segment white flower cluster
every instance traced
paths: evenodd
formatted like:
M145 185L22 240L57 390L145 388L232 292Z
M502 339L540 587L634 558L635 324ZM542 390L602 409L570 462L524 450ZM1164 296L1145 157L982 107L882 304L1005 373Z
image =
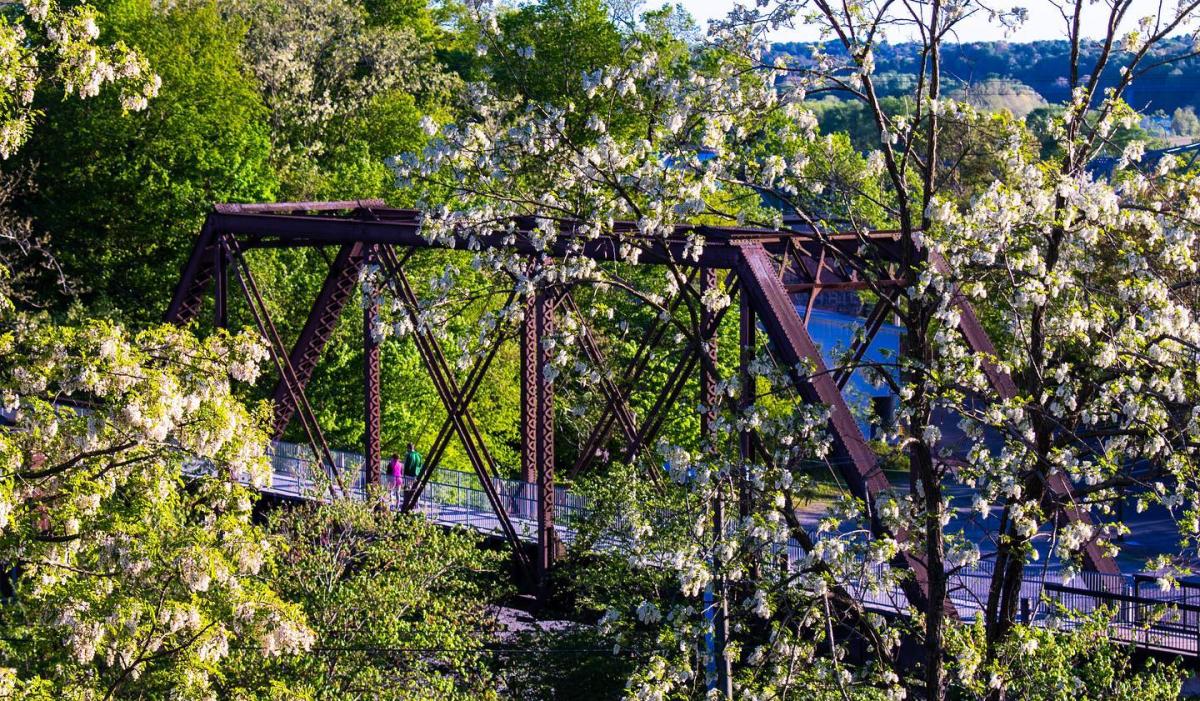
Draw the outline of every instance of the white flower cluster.
M287 615L275 607L264 607L248 602L239 606L234 616L243 626L252 626L260 632L263 653L269 656L276 656L309 650L315 642L315 633L306 626L298 623L292 616Z
M817 47L803 59L777 58L757 72L764 46L749 28L791 20L797 7L785 1L742 9L714 25L713 42L744 60L673 58L631 38L625 62L580 75L581 105L535 105L503 98L484 85L469 86L470 119L425 131L435 137L422 152L393 159L398 180L439 205L428 208L420 229L426 240L468 252L472 274L507 282L517 297L507 310L488 318L480 340L519 320L525 302L540 290L586 284L636 297L671 326L676 343L704 349L706 341L667 305L676 300L694 318L734 311L726 287L701 291L685 270L704 258L713 238L695 224L781 225L779 212L758 212L764 198L817 221L887 218L876 209L913 207L917 170L912 155L932 124L987 141L986 183L969 185L971 200L934 173L924 231L905 231L917 260L893 310L919 342L877 378L900 388L899 427L886 439L914 460L927 451L934 480L916 480L910 493L874 493L872 500L840 499L823 514L810 552L795 554L793 573L769 566L790 548L791 522L812 483L805 469L830 467L829 409L794 401L794 381L812 374L812 367L781 368L765 352L749 364L755 398L746 408L729 409L743 388L741 378L721 378L715 407L695 402L698 414L716 414L707 446L685 448L662 441L645 467L670 476L671 513L631 503L624 523L611 525L630 543L629 561L668 569L691 608L668 611L646 599L625 617L606 615L603 628L616 636L623 625L659 626L682 651L704 634L700 596L731 597L726 584L757 577L730 608L745 617L780 618L781 607L812 606L794 619L821 620L821 603L854 583L856 593L896 591L900 577L887 564L906 553L924 560L927 523L952 534L958 509L936 480L960 480L975 490L964 499L983 528L993 528L999 510L1018 558L1034 556L1029 544L1050 516L1045 484L1060 473L1074 484L1098 488L1124 468L1148 460L1181 479L1178 494L1152 498L1182 508L1195 505L1194 438L1200 437L1196 368L1200 326L1173 292L1174 274L1195 271L1196 221L1200 220L1200 188L1163 159L1151 174L1140 172L1144 146L1125 147L1112 182L1098 179L1082 166L1083 132L1107 138L1134 118L1114 97L1095 105L1085 89L1075 90L1064 116L1048 125L1075 167L1052 167L1035 155L1025 126L984 115L965 103L926 94L904 115L879 114L880 149L864 157L817 133L815 115L801 103L808 88L838 84L857 90L874 81L872 47L852 44L839 56ZM610 374L580 351L579 318L562 312L562 327L543 341L551 380L593 388ZM655 699L695 676L703 656L682 653L643 664L629 694ZM794 669L793 653L832 684L857 683L797 641L774 640L755 659L756 670ZM415 317L380 329L436 328L458 285L450 270L431 281ZM963 341L961 296L989 304L988 324L1001 343L991 358L974 351ZM1057 555L1073 559L1087 543L1105 544L1107 533L1074 524L1057 532ZM939 552L944 568L973 567L980 561L980 544L951 534ZM645 290L612 271L640 261L666 262L666 279ZM735 476L744 477L753 512L713 526L714 501L738 503ZM763 450L749 464L727 457L742 431L753 431ZM959 413L966 459L951 462L951 431L931 416ZM601 236L612 238L610 267L577 255ZM1003 375L1019 386L1014 398L975 402ZM905 697L900 677L891 670L872 680L892 698ZM854 24L871 12L855 1L826 19ZM387 314L391 308L380 287L364 282L364 292ZM573 416L591 417L586 400L577 400ZM485 36L484 43L510 54L515 48ZM956 18L967 6L956 1L942 11ZM897 537L868 537L879 523ZM1126 47L1141 50L1142 30Z
M151 71L146 61L138 52L130 50L120 43L108 46L99 43L99 15L88 5L64 7L54 0L31 0L16 4L15 14L0 27L0 93L4 107L0 109L0 159L6 159L27 140L31 132L36 114L32 104L36 91L52 83L59 83L67 95L75 94L84 98L96 96L105 85L116 85L122 106L131 111L144 109L157 94L162 80ZM32 33L26 31L26 25L34 29Z
M269 473L262 416L247 409L232 393L229 376L254 377L264 352L255 336L217 334L203 342L176 328L160 328L132 334L102 320L57 327L43 318L12 313L4 318L6 354L21 361L0 371L0 391L17 409L18 431L0 431L0 511L6 524L0 559L23 563L30 587L24 604L62 627L62 642L74 664L89 668L96 657L136 678L159 650L181 650L168 659L201 688L211 673L211 663L228 652L229 611L247 599L276 605L274 597L255 576L268 557L268 543L251 521L249 493L237 480L255 481ZM299 613L280 608L277 638L284 647L293 646L302 629ZM65 398L88 398L91 408L82 411L56 401Z

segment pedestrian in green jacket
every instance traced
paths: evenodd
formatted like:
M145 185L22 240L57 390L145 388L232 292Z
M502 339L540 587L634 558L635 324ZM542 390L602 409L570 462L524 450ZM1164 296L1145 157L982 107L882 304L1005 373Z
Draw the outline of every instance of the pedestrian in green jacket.
M404 463L405 475L411 477L415 478L420 476L423 465L423 459L421 455L415 448L414 444L408 443L408 451L405 457Z

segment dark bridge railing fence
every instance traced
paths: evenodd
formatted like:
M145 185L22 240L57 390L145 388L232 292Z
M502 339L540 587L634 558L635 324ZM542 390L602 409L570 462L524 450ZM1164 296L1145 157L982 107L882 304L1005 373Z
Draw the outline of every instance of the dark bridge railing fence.
M1200 654L1200 582L1181 581L1169 589L1154 575L1140 574L1130 576L1084 571L1067 578L1060 572L1040 567L1029 567L1021 587L1020 619L1025 624L1066 629L1078 628L1089 616L1104 616L1111 638L1151 650L1195 656ZM466 527L482 533L503 535L476 474L445 469L437 471L418 500L415 511L441 524ZM310 447L275 441L271 453L274 481L268 492L304 499L328 499L326 470L312 456ZM985 608L994 564L986 560L951 571L949 593L962 617L971 619ZM493 477L493 485L508 510L521 537L532 541L536 536L537 484ZM909 602L899 584L872 590L868 583L893 580L890 563L864 564L859 595L868 606L885 611L903 611ZM565 541L570 543L591 511L587 499L556 486L555 515ZM362 455L341 451L331 452L354 498L366 499ZM789 564L800 562L804 552L794 539L784 547ZM601 543L601 547L622 548L622 535L615 533ZM396 503L390 475L384 475L387 501ZM416 479L405 477L400 490L413 488Z

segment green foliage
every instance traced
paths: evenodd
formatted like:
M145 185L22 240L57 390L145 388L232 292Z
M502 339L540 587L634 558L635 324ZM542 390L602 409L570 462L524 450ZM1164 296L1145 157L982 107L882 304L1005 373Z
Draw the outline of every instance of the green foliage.
M764 163L777 158L803 169L810 183L803 192L795 193L768 189L762 190L746 188L730 192L727 208L745 212L746 218L769 221L775 210L793 211L798 209L814 219L839 228L852 221L864 226L878 227L888 222L887 199L854 137L848 130L855 126L842 119L853 110L853 104L828 98L812 103L815 114L827 133L824 138L798 143L779 138L790 117L778 113L770 115L758 128L758 138L749 140L744 150L745 157Z
M214 459L194 442L236 431L260 470L264 408L248 411L228 395L227 367L193 356L245 354L222 333L206 344L165 329L127 336L114 325L86 320L74 326L33 326L34 341L4 355L29 430L0 436L0 529L0 560L20 567L14 605L0 609L0 624L17 639L0 643L0 692L40 699L108 691L149 698L217 692L222 698L617 698L629 683L652 687L682 671L677 697L704 694L703 630L696 608L713 557L700 550L710 503L675 483L655 491L643 474L674 458L678 482L689 481L687 451L700 455L695 372L664 421L665 446L644 446L641 480L619 458L576 486L600 507L557 572L548 613L576 619L563 629L500 637L487 605L510 594L504 556L480 550L474 537L350 503L282 509L269 516L269 535L249 522L249 497L228 454L215 460L219 474L193 480L181 470L194 457ZM494 28L452 3L433 7L422 0L105 1L104 43L139 46L163 80L161 94L139 115L127 94L59 105L41 90L36 108L51 114L16 166L37 168L38 191L20 204L52 238L66 271L83 289L78 316L117 315L140 327L158 316L168 293L208 206L215 201L386 197L393 202L442 203L449 187L396 191L385 157L421 149L434 127L481 93L461 91L460 77L480 81L518 107L494 125L494 112L462 120L508 139L511 159L488 160L498 138L464 159L480 197L544 202L589 216L591 193L547 163L544 141L512 139L529 114L559 114L574 140L563 159L603 142L634 144L627 167L588 166L583 180L628 186L632 208L607 211L629 219L696 205L676 183L708 169L694 154L729 160L728 183L706 189L689 223L770 222L781 204L835 225L887 226L899 213L879 161L880 133L861 105L830 98L808 101L828 136L798 137L804 112L721 115L749 67L688 45L696 26L675 7L627 17L602 0L547 0L503 9ZM1020 628L990 652L979 628L951 628L961 697L985 696L996 680L1021 699L1173 699L1180 685L1176 667L1136 666L1096 620L1073 632ZM739 690L776 698L877 699L893 680L825 652L825 630L807 622L818 600L790 575L768 594L774 610L750 615L756 593L748 576L732 587ZM949 165L934 184L945 201L966 207L998 179L997 142L1053 159L1058 108L1044 107L1038 91L983 77L980 89L957 94L992 116L959 111L939 129L939 157ZM46 480L38 461L64 462L95 438L91 420L58 417L35 380L86 381L107 358L101 338L127 340L147 381L105 406L111 421L127 432L194 402L194 384L209 382L200 409L169 437L141 435L111 454L137 462L129 475L116 457L86 456ZM525 264L473 270L461 252L421 252L405 263L441 348L460 379L481 351L481 319L515 283L527 283ZM333 447L355 449L362 443L362 314L355 296L327 347L307 394ZM426 453L445 413L410 337L383 344L384 455L411 441ZM295 339L327 268L325 252L254 251L251 262L285 342ZM574 290L609 362L600 371L619 376L660 313L622 289ZM518 469L518 360L511 340L499 353L472 407L485 442L508 477ZM597 417L597 383L584 366L556 379L558 465L570 464ZM884 113L914 115L912 58L901 45L877 49ZM683 307L629 404L645 418L689 340ZM657 561L586 551L630 513L636 538L656 539ZM1063 46L949 48L948 74L960 58L984 52L991 66L1033 53L1040 77ZM662 300L679 289L658 272L613 264L598 271ZM754 421L786 415L798 404L778 377L760 376ZM737 311L732 309L717 334L722 378L735 374ZM980 313L1001 348L1011 345L1001 301ZM663 81L613 91L654 54ZM798 469L788 498L838 493ZM717 78L677 115L669 84L701 85ZM1128 121L1112 132L1107 153L1146 137ZM885 469L908 470L911 453L876 445ZM577 320L559 312L559 347L578 346ZM786 652L764 666L752 661L752 645L766 641ZM1189 106L1174 110L1177 134L1200 130ZM441 465L465 470L467 459L453 440ZM310 643L303 613L319 638L311 651L281 655ZM783 529L757 514L738 527ZM603 613L639 611L605 625L592 626ZM627 441L615 430L607 446L617 457ZM923 186L913 170L899 177L915 193ZM0 119L14 110L14 95L2 93ZM43 368L65 354L72 372ZM250 322L245 307L233 307L236 322ZM493 655L498 640L520 652ZM510 317L497 323L498 334L514 331Z
M615 649L590 626L579 626L562 631L550 630L521 635L510 642L511 653L501 658L503 666L499 671L506 698L534 701L614 701L627 697L625 683L635 668L633 662L641 656L634 652Z
M601 477L579 486L576 493L587 494L597 508L580 527L579 539L552 573L552 596L541 615L553 619L564 619L555 626L528 632L509 642L510 646L533 651L507 658L501 677L512 698L557 700L617 699L626 697L626 680L657 651L656 626L630 626L617 635L596 625L608 610L633 610L642 601L662 602L675 596L675 586L669 573L659 568L639 566L617 553L592 551L593 541L623 513L622 505L630 499L654 499L644 481L635 480L629 468L612 464Z
M0 558L13 585L11 599L0 606L0 690L36 697L51 687L64 698L159 697L172 690L187 697L205 697L212 677L232 645L259 645L275 654L304 647L312 640L299 611L256 575L272 553L262 530L251 522L251 488L269 479L263 406L250 411L230 394L230 376L251 380L264 353L253 336L217 333L202 342L172 326L131 334L103 320L62 327L38 317L0 315L0 395L16 426L0 431ZM58 402L67 398L89 401L86 413Z
M412 31L421 44L428 44L450 40L443 25L447 11L446 7L423 0L363 0L362 6L365 11L368 23L373 26L405 27Z
M252 80L244 74L240 54L242 29L224 19L213 3L181 4L170 10L157 9L151 0L115 0L107 9L106 36L139 44L164 81L159 95L143 113L127 114L115 96L106 95L87 103L65 102L49 112L45 125L21 154L23 162L36 165L37 196L26 205L41 229L52 232L52 244L67 275L83 289L82 300L93 312L119 310L127 318L141 324L159 319L165 307L150 300L162 300L170 291L203 218L213 202L271 200L275 194L275 177L269 165L267 114ZM45 289L42 297L49 299L53 290Z
M383 162L402 150L419 147L421 140L418 125L424 113L434 112L456 80L435 60L436 50L445 39L437 17L426 3L409 0L291 0L246 0L228 3L229 13L248 24L243 53L269 109L272 141L276 148L273 163L280 174L283 198L295 200L368 198L386 195L393 180Z
M855 148L861 152L879 148L879 140L877 128L863 104L856 100L844 100L829 95L805 103L817 117L823 133L844 133L848 135ZM893 117L913 113L913 104L904 97L885 97L880 100L884 112Z
M119 92L119 99L124 109L136 111L145 108L147 100L156 94L160 80L148 68L144 57L121 41L110 43L100 42L98 22L103 20L92 6L68 1L65 7L52 0L6 4L0 7L0 75L4 78L0 86L0 159L7 159L24 145L43 110L34 102L37 94L53 86L65 97L87 98L97 95L105 84L113 84Z
M543 109L547 106L566 109L566 127L580 139L587 132L582 128L588 115L610 110L608 130L614 133L647 134L648 124L641 112L641 99L633 96L613 104L597 102L584 87L580 77L640 60L649 50L657 51L662 62L670 66L686 58L693 49L685 39L695 33L695 23L679 7L667 5L619 23L613 16L612 3L602 0L550 0L525 4L499 15L495 30L470 24L467 35L476 36L478 47L485 55L478 59L476 69L496 93Z
M1031 701L1074 701L1078 699L1104 699L1114 701L1171 701L1178 698L1185 672L1178 663L1164 664L1151 658L1135 664L1129 647L1113 640L1109 634L1107 612L1101 611L1070 629L1017 626L986 665L981 662L986 644L982 623L950 629L949 651L952 662L951 676L965 698L982 698L988 696L991 689L1003 688L1009 698Z
M529 3L499 18L499 44L488 47L488 64L492 67L496 87L503 94L518 95L533 102L561 105L586 99L580 84L580 75L620 62L621 38L610 18L604 0L548 0L539 3ZM532 56L527 58L520 55L527 49L532 49Z
M318 637L312 651L302 655L265 658L253 650L242 651L226 673L220 696L227 698L313 698L340 699L360 698L364 693L376 699L482 699L496 696L485 647L496 634L489 603L506 596L504 555L480 549L475 533L449 532L419 517L377 512L362 503L343 501L327 505L281 508L270 515L268 529L285 544L279 559L265 573L265 580L305 611Z
M875 453L882 469L886 471L907 474L909 470L909 453L901 447L881 441L871 441L871 448Z

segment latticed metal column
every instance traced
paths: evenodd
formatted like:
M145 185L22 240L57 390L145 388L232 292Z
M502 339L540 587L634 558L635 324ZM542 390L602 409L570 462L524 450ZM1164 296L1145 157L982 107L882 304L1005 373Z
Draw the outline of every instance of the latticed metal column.
M380 464L381 460L381 438L380 351L379 344L372 333L379 314L378 305L372 296L363 300L363 332L364 354L363 359L364 381L364 409L365 429L364 436L365 488L381 484ZM366 250L364 262L368 268L375 263L375 248L372 246Z
M717 348L717 329L720 318L703 305L701 312L701 350L700 403L703 408L700 425L702 449L706 451L713 457L717 457L716 437L713 429L717 416L718 397L716 388ZM713 625L713 653L716 671L716 689L722 698L732 699L731 666L726 650L728 639L728 611L722 562L714 552L713 561ZM723 480L718 478L712 505L714 538L720 539L724 532ZM717 286L717 270L707 267L701 273L701 297Z
M738 406L743 413L756 402L755 379L749 368L755 358L756 324L754 312L748 295L743 289L739 295L740 306L739 327L739 343L740 349L739 378L741 390ZM742 472L739 476L739 517L746 518L751 512L751 500L749 472L749 466L753 459L753 431L748 426L739 433L739 454Z
M340 247L289 357L288 363L293 370L293 378L282 377L274 392L275 416L273 438L280 439L297 408L297 399L313 375L326 344L334 332L346 304L352 297L362 263L365 246L359 242L350 242Z
M228 328L229 323L228 314L228 270L229 252L223 241L218 240L218 244L214 248L214 255L213 266L215 287L214 304L214 325L219 328Z
M527 483L535 483L537 530L536 576L539 589L545 590L549 570L554 563L559 546L554 527L554 425L553 384L546 376L545 369L548 365L548 355L543 340L554 331L553 299L547 291L540 288L527 299L521 333L522 465L522 478Z

